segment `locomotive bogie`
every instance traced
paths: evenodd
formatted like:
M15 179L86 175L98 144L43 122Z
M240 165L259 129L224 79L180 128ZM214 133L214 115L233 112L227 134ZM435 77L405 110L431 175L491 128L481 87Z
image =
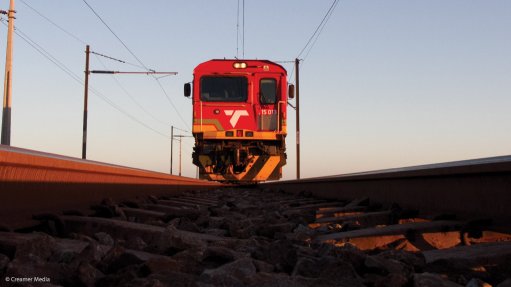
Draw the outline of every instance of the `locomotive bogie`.
M196 145L193 156L194 164L199 167L200 178L210 180L236 182L245 182L271 180L280 179L282 166L286 163L285 149L283 148L282 143L277 141L265 143L258 141L219 141L209 141Z

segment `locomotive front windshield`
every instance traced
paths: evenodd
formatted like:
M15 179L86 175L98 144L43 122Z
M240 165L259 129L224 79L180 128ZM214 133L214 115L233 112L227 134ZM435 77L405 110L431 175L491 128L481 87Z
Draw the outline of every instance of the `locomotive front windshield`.
M207 76L201 78L200 83L200 97L202 101L213 102L245 102L247 98L248 81L246 77L241 77Z

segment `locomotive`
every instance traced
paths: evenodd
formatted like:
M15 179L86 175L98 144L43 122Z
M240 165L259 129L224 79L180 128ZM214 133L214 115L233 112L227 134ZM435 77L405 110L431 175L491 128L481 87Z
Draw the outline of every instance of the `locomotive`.
M224 182L256 182L281 179L282 175L282 167L286 164L285 139L287 132L287 99L294 97L294 86L287 83L287 72L281 65L267 60L250 60L224 59L203 62L194 69L193 82L184 84L184 93L187 98L192 95L193 109L193 124L192 133L195 139L195 144L192 156L193 162L199 169L199 178Z

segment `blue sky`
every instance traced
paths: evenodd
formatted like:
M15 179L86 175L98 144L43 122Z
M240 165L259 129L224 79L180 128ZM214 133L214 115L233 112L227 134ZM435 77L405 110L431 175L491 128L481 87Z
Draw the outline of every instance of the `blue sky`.
M302 64L300 85L302 177L309 177L511 154L511 1L412 1L408 0L368 1L351 0L339 3L312 49ZM178 1L86 0L145 66L160 71L177 71L178 75L156 80L146 75L91 75L90 86L102 95L90 94L88 159L165 172L169 170L170 146L170 124L189 131L191 123L191 102L182 95L182 84L191 80L193 68L201 62L214 58L231 58L236 56L236 18L238 1ZM83 85L64 72L16 35L14 45L12 128L11 145L77 157L81 156ZM137 61L81 0L64 1L46 0L16 0L16 24L18 31L25 34L82 80L85 60L85 42L94 51L138 65ZM255 1L245 0L245 57L288 62L297 57L331 5L333 1ZM288 164L284 169L284 178L295 178L295 112L289 111ZM141 71L138 67L92 56L91 69L106 69L124 71ZM191 163L192 139L183 141L183 175L195 177L195 168ZM6 26L0 25L0 52L5 50ZM24 2L73 35L68 35L40 16ZM129 115L123 114L104 101L102 96ZM176 142L174 172L178 167ZM8 1L3 1L0 9L7 10ZM293 66L284 64L290 73ZM0 61L3 72L4 56Z

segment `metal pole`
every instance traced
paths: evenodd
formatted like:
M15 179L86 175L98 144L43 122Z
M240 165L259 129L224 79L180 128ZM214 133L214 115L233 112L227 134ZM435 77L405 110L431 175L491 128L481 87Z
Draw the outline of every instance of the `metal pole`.
M181 176L181 150L182 136L180 136L179 139L179 176Z
M297 179L300 179L300 130L299 109L299 59L295 59L295 63L296 77L295 79L296 83L296 132L296 147L297 169L296 173Z
M8 25L7 44L6 53L5 72L4 87L3 110L2 124L1 139L1 144L6 145L10 145L11 131L11 116L12 94L12 60L13 48L12 46L13 42L14 20L15 7L14 0L10 0L10 5L8 13Z
M85 78L85 85L84 83L85 88L84 93L84 102L83 123L83 130L82 151L82 159L86 159L87 131L87 124L88 102L88 80L90 72L89 71L89 59L90 49L89 45L86 45L86 57Z
M173 132L174 128L175 127L171 126L171 148L170 165L170 173L172 176L173 172L173 143L174 137Z

